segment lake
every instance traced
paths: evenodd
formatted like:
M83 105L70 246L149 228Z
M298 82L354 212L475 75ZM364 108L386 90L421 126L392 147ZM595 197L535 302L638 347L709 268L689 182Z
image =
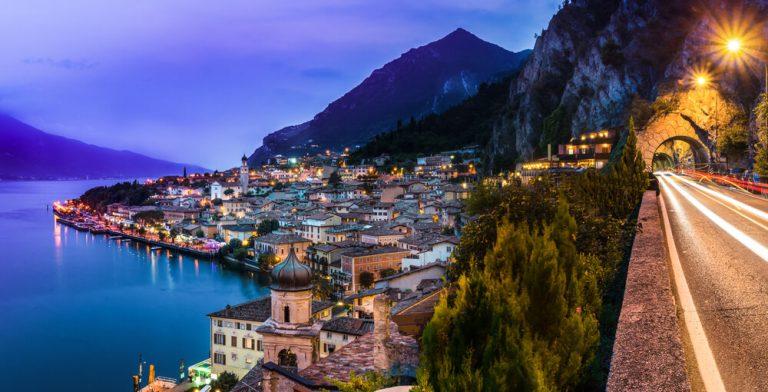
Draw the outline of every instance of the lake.
M136 373L139 352L147 363L155 364L158 376L177 377L180 358L189 366L209 356L209 322L206 314L268 293L265 281L260 277L225 268L215 262L161 251L151 252L146 245L109 240L106 236L80 232L55 223L53 215L46 207L54 201L76 197L91 187L117 182L103 180L99 181L0 182L0 348L0 366L3 370L3 385L6 390L109 391L132 391L131 376Z

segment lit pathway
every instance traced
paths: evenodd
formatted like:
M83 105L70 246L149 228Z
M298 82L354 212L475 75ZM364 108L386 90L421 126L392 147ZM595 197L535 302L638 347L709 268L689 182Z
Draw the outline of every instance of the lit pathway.
M669 173L658 174L670 227L683 277L676 276L676 286L680 287L682 279L689 290L692 304L686 305L685 290L678 290L680 303L686 311L685 320L693 342L698 369L706 369L702 377L709 390L716 390L723 385L730 391L768 391L768 200L716 185L698 182L690 178ZM700 321L698 332L695 326Z

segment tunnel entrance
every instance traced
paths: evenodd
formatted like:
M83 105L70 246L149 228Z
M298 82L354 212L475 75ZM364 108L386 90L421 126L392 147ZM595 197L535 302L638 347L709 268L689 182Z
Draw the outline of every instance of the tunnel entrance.
M709 155L705 146L696 139L683 136L676 136L665 140L658 145L653 154L651 169L655 171L671 170L677 168L692 169L700 167L709 163Z

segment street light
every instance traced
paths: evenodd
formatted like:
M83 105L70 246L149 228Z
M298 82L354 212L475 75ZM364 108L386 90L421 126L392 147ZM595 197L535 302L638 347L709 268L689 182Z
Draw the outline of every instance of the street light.
M742 40L739 38L731 38L727 40L726 47L727 51L728 51L732 53L739 53L742 49Z

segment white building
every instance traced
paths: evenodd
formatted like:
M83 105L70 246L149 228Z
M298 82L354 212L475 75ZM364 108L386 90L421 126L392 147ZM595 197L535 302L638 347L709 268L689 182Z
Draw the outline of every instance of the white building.
M331 229L340 225L341 225L341 217L334 214L319 214L306 217L302 222L300 229L296 232L302 237L310 240L314 243L326 243L335 242L336 236L328 232Z
M210 196L211 200L218 199L223 199L224 197L223 193L223 189L220 183L216 182L213 182L210 187Z
M458 238L452 236L448 236L433 234L415 234L398 240L398 247L410 251L411 255L402 259L402 269L406 270L412 267L420 267L437 262L448 262L452 260L452 254L459 242Z

